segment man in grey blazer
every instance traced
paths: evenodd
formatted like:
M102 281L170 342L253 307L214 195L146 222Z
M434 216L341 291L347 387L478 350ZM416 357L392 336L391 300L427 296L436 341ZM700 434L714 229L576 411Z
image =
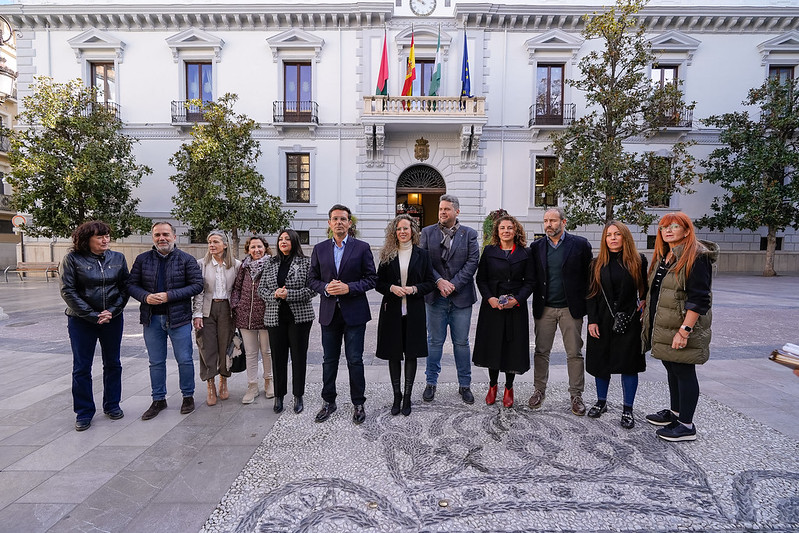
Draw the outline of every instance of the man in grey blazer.
M476 230L459 224L457 217L459 210L459 199L453 195L445 194L440 197L439 210L439 223L424 228L421 233L420 247L428 251L432 262L437 289L425 296L428 334L428 351L426 375L426 386L423 393L423 400L429 402L434 399L438 377L440 373L443 346L449 326L459 384L459 393L465 403L472 404L475 399L470 389L471 377L471 365L469 339L472 305L477 301L474 280L479 261L479 247Z

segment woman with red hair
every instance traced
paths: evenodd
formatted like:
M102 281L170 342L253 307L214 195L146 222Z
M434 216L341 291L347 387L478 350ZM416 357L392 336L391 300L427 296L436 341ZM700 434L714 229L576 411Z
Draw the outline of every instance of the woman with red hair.
M699 387L695 366L708 361L712 318L711 310L712 298L711 290L712 266L718 256L718 246L709 242L701 242L697 239L692 222L684 213L667 213L659 222L654 251L648 274L649 290L646 303L648 315L644 320L642 337L646 351L651 347L653 357L661 360L666 368L670 395L670 407L645 417L653 425L663 426L657 432L658 437L671 441L696 440L696 430L693 424L693 417L699 397Z

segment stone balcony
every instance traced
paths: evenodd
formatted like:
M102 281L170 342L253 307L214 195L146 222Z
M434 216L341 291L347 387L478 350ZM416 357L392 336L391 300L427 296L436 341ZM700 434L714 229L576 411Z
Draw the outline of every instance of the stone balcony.
M395 132L399 133L425 131L450 131L460 136L462 165L469 165L475 162L483 125L487 122L485 106L485 97L471 97L467 98L434 96L386 96L370 95L364 97L362 120L367 141L367 158L370 165L382 166L385 134Z

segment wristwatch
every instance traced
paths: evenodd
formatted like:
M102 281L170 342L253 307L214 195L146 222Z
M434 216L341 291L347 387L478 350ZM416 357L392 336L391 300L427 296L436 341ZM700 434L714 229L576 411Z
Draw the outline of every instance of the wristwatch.
M681 329L689 333L691 333L693 328L689 326L685 325L681 325L680 328Z

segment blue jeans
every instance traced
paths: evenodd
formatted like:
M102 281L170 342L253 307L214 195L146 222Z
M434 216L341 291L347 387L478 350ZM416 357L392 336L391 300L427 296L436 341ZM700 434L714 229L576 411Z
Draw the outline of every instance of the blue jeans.
M341 312L337 309L329 326L321 326L322 333L323 361L323 384L322 397L325 402L332 403L336 401L336 381L341 352L341 344L343 338L349 374L351 399L354 405L363 405L365 401L365 383L363 359L364 340L366 324L348 326L341 316Z
M621 374L621 379L623 394L623 402L624 406L632 407L633 405L637 390L638 382L638 374ZM606 401L610 383L610 378L595 377L595 381L597 390L597 399L600 400Z
M191 334L192 328L191 323L175 328L171 328L166 315L152 315L150 325L143 326L143 333L146 347L148 351L150 376L153 401L164 400L167 394L166 381L167 337L171 340L174 355L178 365L179 377L179 384L183 397L191 397L194 393L194 370L192 357L193 351Z
M447 333L447 326L449 326L451 340L453 345L454 357L460 387L469 387L471 382L471 369L469 335L472 307L459 308L453 305L450 300L442 297L436 297L434 304L426 304L426 310L428 337L428 352L426 374L426 384L436 385L441 369L441 361L443 350L443 346Z
M73 407L77 420L91 420L96 412L92 389L92 367L97 341L100 343L103 366L103 411L109 412L119 408L122 385L122 368L120 358L120 348L123 330L123 317L121 313L109 322L101 325L76 317L68 316L68 329L73 355L72 385Z

